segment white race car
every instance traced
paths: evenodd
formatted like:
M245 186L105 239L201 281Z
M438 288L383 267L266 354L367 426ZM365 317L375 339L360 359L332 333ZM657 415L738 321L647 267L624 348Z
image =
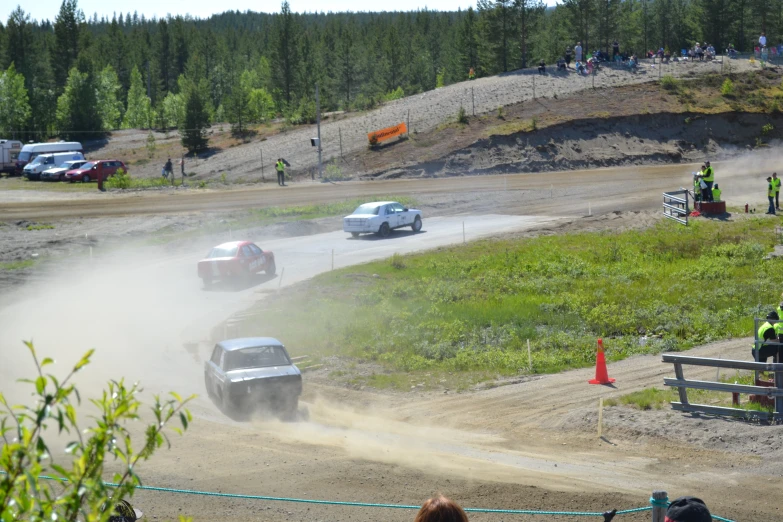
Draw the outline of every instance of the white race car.
M382 237L388 237L392 230L409 226L415 232L419 232L422 227L422 214L420 210L406 208L398 202L378 202L366 203L360 206L350 215L345 217L343 221L343 229L354 237L362 233L375 233Z

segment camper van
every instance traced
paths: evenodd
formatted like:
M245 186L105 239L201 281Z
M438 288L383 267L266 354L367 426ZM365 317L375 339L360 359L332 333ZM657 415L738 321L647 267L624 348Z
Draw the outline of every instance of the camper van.
M24 167L23 171L25 177L29 180L41 180L41 174L45 171L59 166L68 161L79 160L84 160L84 155L80 152L60 152L62 153L42 154L39 155Z
M83 148L80 142L66 142L62 141L53 143L37 143L24 145L19 153L16 164L16 174L21 175L25 166L36 158L39 154L48 154L62 152L78 152L83 153Z
M14 173L16 166L17 158L22 148L22 142L13 140L0 139L0 173L5 172Z

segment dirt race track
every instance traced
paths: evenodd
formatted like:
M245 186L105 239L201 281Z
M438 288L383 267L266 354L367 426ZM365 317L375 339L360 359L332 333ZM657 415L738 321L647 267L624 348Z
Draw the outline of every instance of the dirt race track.
M196 419L186 435L139 469L146 485L239 494L417 505L439 491L470 507L572 511L601 511L645 506L652 489L667 489L671 497L692 493L704 499L716 515L744 521L782 521L781 426L755 426L664 412L649 418L630 412L627 430L617 412L608 413L605 439L596 438L594 415L599 397L611 397L661 383L671 370L656 357L635 357L609 366L617 387L588 386L591 369L534 377L490 389L451 394L429 392L383 393L334 387L321 378L305 384L305 403L310 419L286 423L262 419L242 424L226 419L204 396L192 405ZM192 259L200 257L202 244L187 254L156 249L112 252L86 267L70 260L59 263L39 279L3 296L0 312L0 380L4 388L29 369L11 343L32 336L65 365L88 346L97 346L99 359L79 377L88 394L117 373L142 377L148 392L201 390L202 364L181 348L183 329L211 327L203 312L212 312L213 321L259 298L278 281L270 280L240 293L198 292ZM310 204L378 194L410 194L419 199L426 216L437 215L450 224L488 214L513 214L533 217L499 233L571 230L599 220L619 229L659 208L662 191L687 185L691 166L675 166L518 175L332 184L303 184L289 188L81 195L77 197L20 192L0 194L0 221L45 220L63 224L59 240L68 241L96 229L119 236L142 220L168 219L261 206ZM198 520L245 521L413 520L414 511L276 502L141 491L132 501L151 520L172 520L182 513ZM738 207L747 201L763 211L765 174L776 162L774 151L717 165L717 176L729 205ZM281 256L303 256L341 246L347 239L326 233L277 244ZM747 339L700 347L693 354L747 359ZM571 517L492 514L471 514L471 520L576 520ZM351 262L390 255L396 244L386 241L366 245L370 253ZM0 227L5 248L33 248L7 227ZM731 434L742 434L741 440L726 446L697 435L705 431L728 441ZM649 521L649 512L619 516L620 521ZM442 235L433 227L442 244L461 242L461 234ZM643 423L655 423L656 437L638 435ZM400 235L400 248L417 238ZM13 386L10 396L25 397ZM327 270L325 263L308 275ZM589 208L596 217L583 219Z

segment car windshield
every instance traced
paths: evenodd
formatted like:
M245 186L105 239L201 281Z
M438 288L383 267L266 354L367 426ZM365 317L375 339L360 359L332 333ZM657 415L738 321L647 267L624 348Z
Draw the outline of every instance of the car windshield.
M91 169L92 168L94 164L91 162L87 163L86 163L79 167L75 167L77 168L85 170Z
M237 254L238 246L232 246L228 247L215 247L212 249L207 257L210 258L235 257Z
M365 204L358 207L352 214L378 215L380 206L369 204Z
M31 154L31 152L27 151L21 151L18 156L18 160L21 161L25 162L29 161Z
M284 350L281 346L259 346L228 352L226 353L225 370L228 371L242 369L258 368L289 365L291 364Z
M78 167L78 163L72 162L65 162L61 164L60 164L58 168L69 169L76 168Z
M39 155L29 164L34 165L36 165L42 163L46 158L40 155Z

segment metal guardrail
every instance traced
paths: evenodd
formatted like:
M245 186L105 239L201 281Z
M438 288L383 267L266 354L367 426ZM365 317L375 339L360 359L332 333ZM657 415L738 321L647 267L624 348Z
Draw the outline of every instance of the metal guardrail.
M669 354L663 354L662 362L674 364L676 379L664 378L664 385L678 388L680 402L671 402L673 410L702 413L779 421L783 419L783 363L766 363L685 356ZM712 381L686 380L683 374L682 365L704 366L711 367L774 373L774 387L733 384ZM771 413L763 411L755 411L690 403L687 394L688 388L725 392L736 394L753 394L774 399L774 411Z
M663 213L666 218L674 220L686 226L688 225L688 217L690 213L689 202L689 192L684 189L680 189L682 190L663 193Z

